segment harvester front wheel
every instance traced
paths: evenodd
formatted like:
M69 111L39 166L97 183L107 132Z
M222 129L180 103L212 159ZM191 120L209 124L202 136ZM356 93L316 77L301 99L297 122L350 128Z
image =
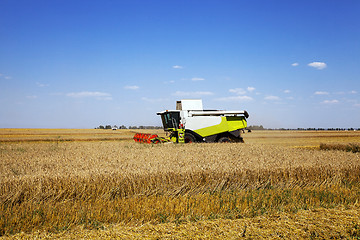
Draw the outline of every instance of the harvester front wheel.
M231 142L229 138L227 137L223 137L219 138L218 142L220 143L224 143Z
M185 138L184 136L185 143L192 143L196 142L196 138L190 133L185 133Z

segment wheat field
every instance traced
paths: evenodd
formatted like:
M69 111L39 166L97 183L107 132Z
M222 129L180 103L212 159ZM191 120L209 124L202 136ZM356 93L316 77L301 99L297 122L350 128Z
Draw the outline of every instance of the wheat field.
M56 239L205 239L273 238L278 239L321 238L360 238L359 200L360 196L360 156L358 152L319 149L321 144L360 144L360 132L255 131L244 134L245 144L238 143L224 144L215 143L199 144L165 144L151 145L132 142L133 130L118 130L32 129L0 129L0 237L7 239L31 239L35 238ZM163 134L159 131L148 131Z

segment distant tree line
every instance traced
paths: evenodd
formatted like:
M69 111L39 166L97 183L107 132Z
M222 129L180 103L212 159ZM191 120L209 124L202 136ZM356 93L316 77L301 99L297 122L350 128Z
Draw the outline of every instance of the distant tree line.
M124 125L116 126L118 125L107 125L103 126L105 125L101 125L95 128L96 129L111 129L115 130L120 129L161 129L164 127L156 126L131 126L127 127Z
M260 126L254 125L250 125L252 126L248 126L247 129L250 130L265 130L263 126L261 124Z
M247 127L248 130L280 130L284 131L289 130L295 131L293 130L304 131L360 131L360 128L264 128L261 124L260 126L254 125L252 125Z
M159 126L129 126L129 129L163 129L163 127Z
M295 130L308 131L360 131L360 128L332 128L298 128Z

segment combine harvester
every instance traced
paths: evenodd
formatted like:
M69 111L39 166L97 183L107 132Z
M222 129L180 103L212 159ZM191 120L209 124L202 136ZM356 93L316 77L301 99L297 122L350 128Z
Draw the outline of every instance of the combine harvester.
M141 143L163 143L167 142L180 143L205 142L244 142L240 132L247 127L247 119L250 115L245 111L235 111L213 110L203 110L203 106L201 98L196 100L185 100L177 101L176 106L176 110L167 110L162 112L158 112L157 115L160 115L162 120L164 131L171 133L166 139L155 134L151 134L135 133L134 140Z

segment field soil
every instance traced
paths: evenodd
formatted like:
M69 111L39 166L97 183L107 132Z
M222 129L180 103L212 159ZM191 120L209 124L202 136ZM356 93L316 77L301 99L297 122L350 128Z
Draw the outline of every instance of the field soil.
M144 132L140 130L60 129L0 129L0 238L9 239L222 239L300 239L304 238L323 239L360 239L360 153L337 147L333 151L331 146L350 145L357 147L360 143L360 131L255 131L243 134L245 143L157 144L137 144L131 139L136 132ZM161 130L147 130L146 132L166 136ZM330 150L322 150L320 144L326 144Z

